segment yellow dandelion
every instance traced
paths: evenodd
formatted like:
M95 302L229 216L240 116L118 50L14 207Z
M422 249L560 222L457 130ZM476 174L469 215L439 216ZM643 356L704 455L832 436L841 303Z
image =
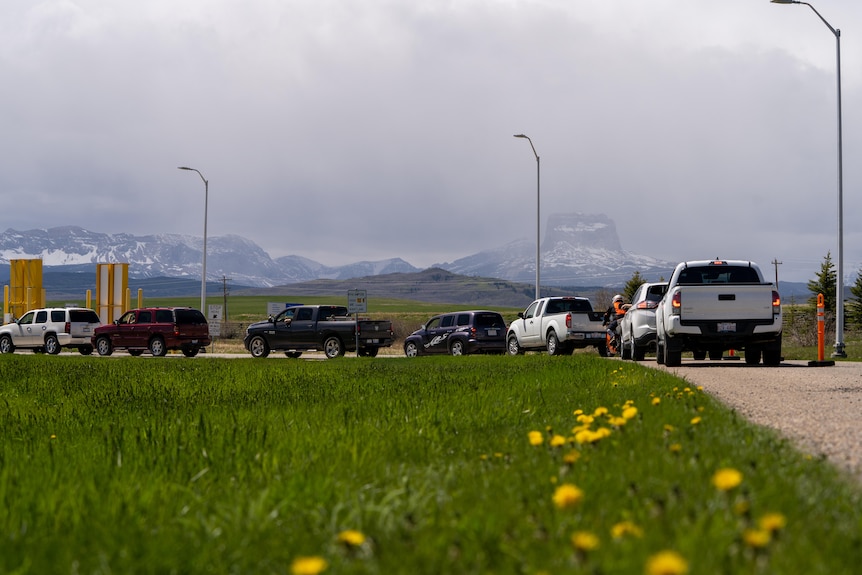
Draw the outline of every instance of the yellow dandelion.
M654 406L659 405L661 402L661 398L659 397L653 397L651 401L651 404Z
M584 413L582 409L576 409L573 413L573 415L577 416L582 414Z
M337 537L338 542L346 545L349 547L358 547L364 544L366 539L364 534L357 530L346 530L339 533L338 538Z
M599 547L600 543L599 538L593 533L586 531L577 531L571 535L571 545L577 550L583 552L588 552L594 550Z
M549 444L553 447L560 447L566 444L566 437L557 434L552 437Z
M758 523L761 529L769 532L774 533L784 528L787 522L785 516L780 513L767 513L761 517Z
M675 431L674 425L666 424L664 426L664 430L666 433L670 433Z
M700 416L696 416L690 420L690 424L692 425L696 425L700 423L702 419Z
M643 530L631 521L626 520L615 524L611 529L611 534L614 539L620 539L624 537L629 536L640 538L643 536Z
M584 496L584 492L574 484L566 483L559 486L555 491L553 497L553 501L556 506L561 509L567 509L577 506L582 500Z
M566 454L563 458L564 463L571 465L578 461L581 455L579 451L573 450Z
M646 565L646 573L649 575L683 575L688 573L688 563L679 553L669 550L665 550L654 555L649 558Z
M636 407L631 406L624 409L622 413L623 417L628 420L632 419L637 416L638 411Z
M292 562L291 569L292 575L317 575L328 569L328 562L320 556L308 556L306 557L298 557Z
M594 410L593 416L596 417L600 417L605 415L608 413L608 409L604 407L599 407Z
M611 416L613 417L609 417L608 422L611 425L617 427L621 427L626 424L628 420L622 417Z
M544 435L539 431L529 431L528 435L529 443L534 446L541 445L544 441Z
M739 486L743 479L742 473L733 468L722 468L715 472L712 478L713 485L720 491L729 491Z
M681 444L677 443L672 443L668 448L671 453L679 453L681 452L682 448Z
M578 422L584 425L590 425L594 421L594 417L589 415L584 414L580 414L576 419Z
M768 531L760 529L746 529L743 533L743 540L747 546L758 549L766 547L769 543L771 539L771 533Z
M50 437L51 440L53 440L57 438L58 437L54 434L51 434Z

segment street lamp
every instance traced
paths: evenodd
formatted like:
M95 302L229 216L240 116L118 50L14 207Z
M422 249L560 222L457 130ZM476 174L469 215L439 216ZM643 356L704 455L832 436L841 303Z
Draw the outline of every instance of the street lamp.
M200 311L206 315L209 312L205 309L206 301L206 269L207 247L207 217L208 195L208 182L201 173L200 171L194 168L186 167L179 167L178 169L198 172L205 185L204 219L203 246L202 273L201 288L201 296Z
M844 329L844 305L843 296L844 288L843 265L843 158L842 133L841 68L840 31L829 24L826 20L811 4L797 0L771 0L772 3L781 4L803 4L808 6L821 20L829 29L836 38L836 65L837 87L837 115L838 127L837 131L838 147L838 248L836 294L836 339L832 357L846 357L843 333Z
M540 295L540 159L530 138L523 134L517 134L513 137L527 139L530 144L535 156L537 164L537 207L536 248L536 262L535 285L535 299L539 299Z

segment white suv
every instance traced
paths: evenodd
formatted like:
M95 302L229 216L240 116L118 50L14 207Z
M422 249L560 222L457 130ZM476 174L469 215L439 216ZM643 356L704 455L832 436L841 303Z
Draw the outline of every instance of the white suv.
M82 355L90 355L93 350L91 337L95 328L102 324L95 311L84 308L46 308L29 311L19 319L0 328L0 353L12 353L17 348L27 348L52 354L58 354L63 347L77 348Z

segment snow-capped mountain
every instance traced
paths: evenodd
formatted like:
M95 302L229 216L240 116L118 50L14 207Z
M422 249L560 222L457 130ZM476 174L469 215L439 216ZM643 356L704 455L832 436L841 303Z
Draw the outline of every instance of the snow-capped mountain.
M41 258L45 267L86 272L96 263L129 263L130 278L174 277L179 278L201 278L202 238L173 234L139 236L93 232L79 227L69 226L24 231L8 230L0 234L0 264L8 264L10 259ZM621 248L614 222L606 216L575 213L550 215L541 249L541 281L543 285L570 286L618 286L624 284L637 270L648 279L669 276L674 264L627 252ZM273 259L254 242L234 234L207 238L207 277L211 282L229 278L234 285L268 287L321 279L339 280L385 274L416 272L420 270L399 257L378 261L364 261L342 266L330 267L301 256L294 255ZM457 274L497 278L512 281L531 283L535 280L535 243L525 239L436 266Z
M637 255L622 249L614 222L603 214L571 213L567 214L554 214L549 217L540 253L541 261L540 280L543 285L572 286L577 285L616 286L625 284L637 270L647 279L655 281L661 276L669 277L676 263L662 261L648 256ZM498 248L484 251L438 266L454 273L497 278L521 282L535 282L535 241L517 240Z

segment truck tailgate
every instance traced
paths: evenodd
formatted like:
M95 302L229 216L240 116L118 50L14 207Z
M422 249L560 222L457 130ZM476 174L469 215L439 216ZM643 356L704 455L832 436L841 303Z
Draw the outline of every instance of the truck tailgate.
M770 320L773 314L772 297L773 289L771 285L737 285L731 284L719 285L688 285L680 287L681 319L687 321L733 320L737 319L756 320Z

